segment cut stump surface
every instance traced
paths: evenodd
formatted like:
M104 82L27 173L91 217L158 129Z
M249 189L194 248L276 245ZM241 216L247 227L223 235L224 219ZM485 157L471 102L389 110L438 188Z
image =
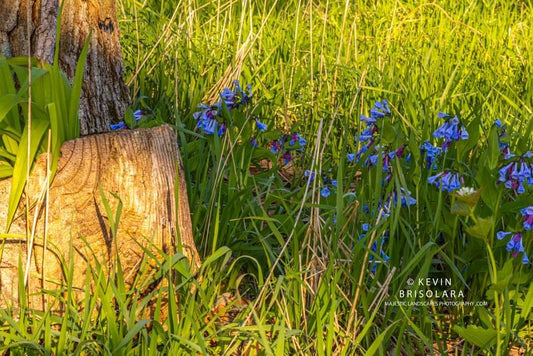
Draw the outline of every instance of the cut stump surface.
M68 265L70 247L72 244L74 265L73 286L80 291L84 290L88 268L87 263L96 260L108 269L112 266L118 253L127 283L131 283L136 275L147 249L157 256L163 251L168 254L176 253L179 237L185 255L196 269L199 265L199 258L194 244L185 182L175 134L168 125L150 129L127 130L83 137L63 144L56 175L49 189L46 250L43 254L45 239L45 203L39 204L39 199L46 181L46 155L40 155L26 189L30 203L29 218L30 227L37 213L35 236L29 272L29 291L34 293L42 290L62 290L65 286L65 273ZM11 227L8 235L2 240L4 244L0 260L0 307L18 306L19 260L25 272L29 244L25 236L26 227L25 200L24 196L19 206L18 215ZM0 227L5 228L11 180L0 181ZM119 203L118 196L122 204L122 211L115 240L112 235L110 222L114 219ZM100 192L100 187L110 205L113 217L108 217ZM31 307L42 308L42 297L36 296L31 298Z

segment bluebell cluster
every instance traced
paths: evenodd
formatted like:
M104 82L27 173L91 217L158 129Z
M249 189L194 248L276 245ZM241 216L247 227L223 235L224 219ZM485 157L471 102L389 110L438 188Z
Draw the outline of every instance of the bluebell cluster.
M437 158L441 155L443 151L441 147L436 147L427 141L425 141L423 145L420 148L421 153L424 154L425 152L426 157L427 169L437 169Z
M282 153L282 156L284 164L288 164L293 158L293 151L303 151L304 147L306 146L307 142L299 133L291 133L293 134L282 135L279 139L272 141L268 143L267 147L272 153L277 154Z
M381 256L384 262L388 262L390 258L384 251L383 246L388 238L388 233L385 233L383 237L380 239L379 248L378 252L378 242L374 241L371 248L371 251ZM362 232L359 237L359 240L362 240L370 229L370 224L365 223L361 225ZM374 256L370 254L369 259L369 263L371 263L371 273L375 273L377 268L377 264L374 260Z
M387 100L385 100L375 102L374 107L370 111L370 117L361 114L360 117L361 122L367 127L363 130L359 136L356 136L355 140L360 142L362 145L360 149L357 154L349 153L347 157L349 162L353 162L355 160L359 160L361 156L367 152L369 148L373 145L378 135L379 130L377 124L377 119L381 119L385 117L390 115L391 113Z
M504 139L508 136L506 130L506 125L505 125L498 119L499 120L495 120L494 125L497 127L498 131L498 140L500 152L504 155L504 159L508 159L515 156L511 154L510 150L510 146L509 142L505 142Z
M507 251L512 252L512 257L517 257L519 253L523 253L522 263L527 265L530 261L525 251L522 241L523 233L521 232L499 231L496 235L498 240L501 240L510 235L511 235L509 240L506 246ZM526 231L532 230L533 226L533 205L519 210L523 218L523 229Z
M532 157L532 153L528 151L516 160L506 164L498 171L499 174L498 183L504 183L504 186L508 189L514 190L517 194L523 194L525 191L525 185L533 185L533 176L532 178L533 164L527 163L527 159ZM511 154L512 158L515 156Z
M433 132L433 136L436 138L443 138L444 140L442 147L443 150L446 151L453 141L465 140L469 138L469 135L464 125L462 125L456 115L452 117L451 115L445 113L439 112L438 117L445 120L445 121L438 129Z
M457 172L449 171L444 171L428 178L428 182L443 191L453 192L454 191L461 188L462 178Z
M415 198L411 196L411 192L410 191L403 188L400 188L399 192L395 190L392 194L393 200L395 206L397 205L399 200L402 207L407 207L413 205L417 202Z
M332 189L334 192L337 186L337 181L335 180L331 180L326 173L321 173L322 183L322 187L320 191L321 196L325 198L329 197L331 193ZM310 183L314 180L317 175L316 173L310 170L306 170L303 176L307 178L307 182Z
M426 141L420 148L422 154L425 153L426 159L427 169L432 169L436 170L438 167L438 158L444 152L446 152L453 142L468 139L469 135L465 127L460 121L456 115L453 116L445 113L439 112L438 117L446 121L442 125L433 132L433 137L438 138L443 138L444 141L441 147L437 147ZM463 179L457 171L445 170L427 178L427 181L442 191L452 192L461 188L464 183Z
M522 233L515 233L503 231L499 231L497 234L497 240L501 240L510 235L511 235L509 240L506 246L507 251L512 252L512 257L517 257L519 253L523 253L522 262L524 264L529 264L529 259L525 251L522 241Z
M252 100L253 94L251 85L247 85L247 93L242 89L238 81L233 81L236 89L233 91L228 88L224 88L220 95L220 100L211 106L201 103L197 106L202 110L193 113L193 117L197 120L197 128L205 133L205 134L212 135L216 132L220 137L226 132L227 124L218 120L222 118L222 110L225 105L229 111L230 111L248 103ZM265 125L261 123L256 119L257 126Z

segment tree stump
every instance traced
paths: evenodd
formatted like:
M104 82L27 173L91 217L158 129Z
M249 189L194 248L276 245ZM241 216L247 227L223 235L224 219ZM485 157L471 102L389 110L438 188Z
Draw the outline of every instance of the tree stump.
M131 283L136 276L146 249L160 257L160 250L172 255L176 250L180 239L184 254L195 268L199 266L199 258L194 244L185 182L175 135L172 129L166 125L151 129L126 130L89 136L65 142L62 147L57 173L49 189L47 215L45 211L45 203L40 210L37 203L46 183L46 155L40 155L25 191L30 201L29 213L25 214L24 197L19 206L18 214L6 238L2 240L4 245L0 257L0 307L18 306L19 260L25 271L28 249L25 235L27 222L31 226L37 213L36 237L31 253L29 272L30 293L40 292L41 288L48 290L59 290L65 287L65 274L69 261L70 246L73 247L74 274L73 283L75 290L84 291L88 264L98 260L109 272L118 253L126 282ZM0 226L5 227L10 183L9 179L0 182ZM112 233L110 224L119 205L119 199L123 203L122 212L115 240ZM32 296L29 301L32 308L40 309L44 307L41 296ZM107 216L105 206L101 198L100 187L110 205L113 217ZM43 254L46 214L47 218L47 247Z

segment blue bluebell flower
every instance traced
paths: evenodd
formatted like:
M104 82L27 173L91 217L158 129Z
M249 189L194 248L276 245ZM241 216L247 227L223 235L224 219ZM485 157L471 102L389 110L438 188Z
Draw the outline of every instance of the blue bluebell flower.
M506 245L506 250L512 253L512 257L515 258L517 257L519 253L523 253L522 263L527 265L530 261L525 251L522 241L522 233L515 233L503 231L498 231L497 236L498 240L502 240L509 235L512 235Z
M136 110L133 114L134 117L137 122L144 116L146 115L146 112L144 110L138 109L140 110Z
M335 188L337 187L337 181L335 180L331 180L325 173L323 174L322 175L323 187L321 191L321 195L326 198L331 194L331 192L330 188L335 192L336 192Z
M347 155L347 159L349 163L353 163L355 159L355 157L356 157L354 153L348 153Z
M225 123L221 123L223 124L218 125L218 129L217 133L219 137L223 136L227 129L227 127Z
M292 157L291 153L287 152L283 154L284 164L288 164L292 159Z
M508 159L514 157L514 156L510 151L510 146L508 142L504 142L503 143L502 138L507 137L506 126L502 124L501 120L497 119L499 120L495 120L494 124L498 129L498 140L500 152L504 155L504 159Z
M231 111L235 106L236 105L235 101L236 97L236 93L228 88L224 88L220 95L227 108ZM220 106L222 106L221 103Z
M259 130L262 131L266 131L267 129L267 125L261 122L256 118L255 119L256 125Z
M251 145L255 148L258 148L258 144L256 139L255 137L251 137L250 141Z
M110 125L110 129L114 131L118 130L122 130L126 129L127 126L126 125L123 121L121 121L117 124L114 124Z
M268 145L270 146L269 149L272 153L277 154L280 152L281 148L281 146L278 140L274 141L273 141Z
M377 122L378 121L374 118L367 117L366 115L361 114L360 116L360 120L366 125L364 126L370 127L374 126Z
M372 140L377 132L378 131L377 126L371 126L367 128L359 135L359 141L364 142L369 141L367 140Z
M498 241L499 240L501 240L510 234L512 234L512 232L504 231L498 231L496 236L497 236Z
M527 207L520 210L520 212L522 215L524 220L523 225L524 230L531 230L533 227L533 205Z
M513 161L505 165L498 170L499 176L497 183L504 183L505 188L517 191L515 192L522 195L525 191L525 185L533 185L533 165L532 165L525 161L526 158L530 158L531 153L527 152L527 153L521 156L517 161Z
M203 110L193 113L193 117L197 120L197 128L203 131L207 134L214 134L218 126L218 123L216 118L219 114L218 109L214 106L210 107L203 104L199 104L199 108Z
M391 111L388 104L388 101L384 99L385 100L375 102L374 108L378 110L381 110L384 114L388 115L391 114Z
M437 138L444 138L444 142L442 146L442 150L446 151L453 141L465 140L469 138L469 135L464 125L460 124L459 120L456 115L451 118L450 119L450 115L442 113L439 113L439 117L446 120L439 128L433 132L433 136Z
M393 195L393 199L394 205L397 205L398 201L398 196L400 201L401 206L405 207L409 206L414 205L417 203L416 199L411 196L411 192L410 191L403 188L400 188L400 192L394 191Z
M239 103L241 105L248 103L252 99L253 95L252 90L252 85L248 84L246 87L248 91L247 93L242 89L238 80L235 80L234 83L236 90L240 95L241 99Z
M197 128L210 136L216 132L220 135L224 134L225 130L225 124L219 124L217 118L221 116L221 109L224 103L230 111L250 101L252 96L251 86L248 86L249 93L245 93L240 86L238 81L235 81L236 91L233 91L228 88L224 88L220 94L221 100L210 106L201 103L198 105L199 111L193 113L193 117L197 120ZM136 117L140 115L140 111Z
M203 129L204 133L208 134L209 135L213 135L217 129L218 125L219 127L217 120L213 119L211 120L205 120L201 122L201 127L199 128Z
M433 146L432 144L427 141L425 141L423 145L420 148L421 154L425 153L426 154L426 158L427 168L430 169L433 165L433 169L437 169L436 164L437 157L439 157L442 153L442 148Z
M428 182L433 185L434 185L441 190L451 192L461 188L461 183L462 179L458 173L453 173L449 171L445 171L437 174L433 176L427 178Z
M289 146L293 147L295 143L298 142L298 144L300 147L300 148L304 147L307 143L307 141L298 133L293 133L289 142Z
M307 180L309 183L313 181L316 175L316 173L310 170L305 170L304 173L304 177L305 177L309 178Z

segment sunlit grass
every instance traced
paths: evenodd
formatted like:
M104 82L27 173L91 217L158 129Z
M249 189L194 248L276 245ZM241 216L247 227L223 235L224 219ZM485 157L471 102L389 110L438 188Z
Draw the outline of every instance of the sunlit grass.
M374 354L409 355L445 353L452 345L457 355L483 352L507 354L513 346L531 351L531 266L521 266L492 235L485 240L472 237L465 231L474 218L450 212L457 199L427 183L427 177L438 172L428 171L418 148L440 124L438 111L458 114L472 136L444 158L444 164L466 175L466 185L484 189L475 218L495 216L490 231L520 224L516 211L532 199L531 189L520 198L507 194L491 180L499 167L498 150L491 141L492 122L499 118L507 124L513 151L524 152L531 147L533 105L531 3L520 1L397 2L385 1L234 1L120 0L118 6L127 76L137 108L147 109L176 127L184 163L194 232L204 262L199 274L194 277L179 255L158 262L166 283L157 291L138 301L134 291L121 293L120 273L103 280L95 267L96 293L87 295L83 305L101 306L93 318L73 307L63 317L35 314L19 322L9 312L3 313L4 329L0 331L5 346L15 351L34 349L88 353L159 354L270 354L283 355ZM345 156L361 148L354 138L364 129L358 115L367 114L376 100L387 99L391 106L390 128L395 134L380 137L393 148L404 144L413 156L409 164L395 164L391 183L383 185L382 165L368 170L362 161L350 164ZM278 171L278 165L257 174L249 174L250 164L258 166L263 156L248 145L252 115L282 133L300 132L309 142L288 171ZM218 93L235 79L254 85L254 102L232 114L241 125L220 138L200 133L192 115L199 103L218 101ZM384 302L396 300L409 281L428 278L451 278L453 290L465 290L464 301L487 302L487 307L386 306ZM402 188L409 189L418 204L392 210L385 219L386 197ZM320 195L320 180L307 181L304 170L322 171L338 182L336 192L325 198ZM212 314L218 296L227 292L239 296L220 314ZM374 241L382 245L389 261L371 248ZM532 252L531 231L524 237L525 250ZM149 298L155 298L153 315L147 315ZM372 226L362 238L364 222ZM478 346L488 335L493 342ZM32 326L32 333L15 326ZM236 318L226 319L230 309Z

